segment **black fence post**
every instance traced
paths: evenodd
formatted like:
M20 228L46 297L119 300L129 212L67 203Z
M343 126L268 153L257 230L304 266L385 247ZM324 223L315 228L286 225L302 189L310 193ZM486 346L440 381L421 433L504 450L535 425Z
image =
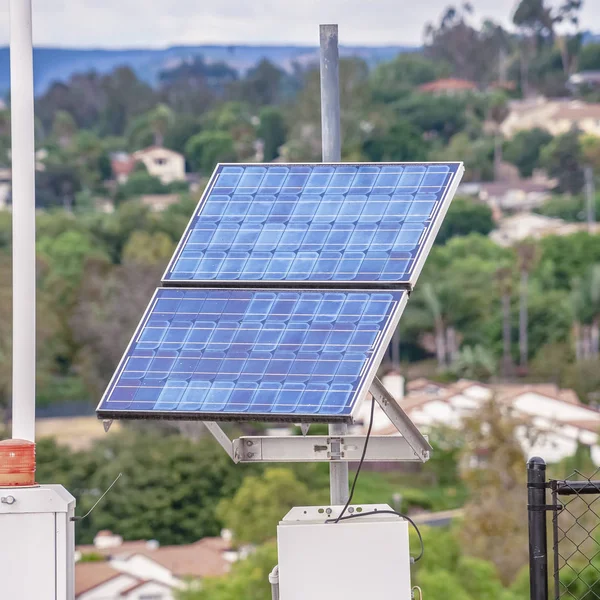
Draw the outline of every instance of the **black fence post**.
M534 457L528 461L527 470L528 512L529 542L530 580L530 592L531 600L548 600L548 561L546 515L547 508L546 501L546 463L542 458Z

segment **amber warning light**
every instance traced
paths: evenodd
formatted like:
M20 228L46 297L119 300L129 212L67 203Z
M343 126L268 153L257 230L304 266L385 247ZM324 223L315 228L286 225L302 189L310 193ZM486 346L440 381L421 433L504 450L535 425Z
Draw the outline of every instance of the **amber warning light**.
M26 486L35 484L35 472L36 468L35 455L35 444L29 441L14 439L0 441L0 487L9 486Z

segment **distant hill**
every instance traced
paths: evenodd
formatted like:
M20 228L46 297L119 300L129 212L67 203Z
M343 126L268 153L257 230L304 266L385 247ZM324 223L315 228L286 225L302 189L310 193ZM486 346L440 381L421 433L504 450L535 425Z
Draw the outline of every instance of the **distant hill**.
M224 61L237 70L243 72L264 58L289 71L294 62L304 65L312 63L318 59L318 48L308 46L251 46L247 45L229 46L208 45L206 46L176 46L165 49L128 49L118 50L86 49L36 48L34 53L35 86L36 94L43 94L53 81L65 81L74 73L94 70L100 73L109 72L119 66L130 66L140 78L151 84L155 84L159 73L164 69L177 65L181 61L201 54L207 62ZM354 46L340 48L341 55L361 57L371 65L392 58L401 52L414 51L418 48L406 46L363 47ZM10 86L9 69L9 47L0 47L0 97L5 95Z

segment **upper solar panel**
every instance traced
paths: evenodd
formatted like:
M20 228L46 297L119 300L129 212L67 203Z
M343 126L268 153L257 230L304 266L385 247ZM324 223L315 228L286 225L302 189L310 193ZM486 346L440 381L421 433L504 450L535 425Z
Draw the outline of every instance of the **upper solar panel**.
M97 410L101 418L133 418L150 417L167 419L317 421L328 422L350 419L353 411L368 389L407 299L407 292L399 290L382 291L314 290L191 289L163 288L157 290Z
M163 278L167 283L272 284L298 285L313 284L342 285L346 283L414 285L464 171L461 163L434 163L358 164L337 164L219 165L211 180Z

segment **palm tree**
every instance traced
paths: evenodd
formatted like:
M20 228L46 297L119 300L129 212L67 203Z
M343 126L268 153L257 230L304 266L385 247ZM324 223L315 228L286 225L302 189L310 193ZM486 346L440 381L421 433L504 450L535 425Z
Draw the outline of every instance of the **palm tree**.
M590 335L591 357L598 358L600 351L600 264L596 264L591 267L588 280L589 292L590 306L593 312L592 322L590 329Z
M503 157L502 138L501 125L507 117L509 113L508 100L506 96L503 92L496 92L491 95L489 103L488 118L493 125L494 137L494 178L497 182L500 177L500 173Z
M571 286L570 299L571 314L573 322L573 339L575 347L575 353L576 361L579 362L585 358L584 329L583 325L586 301L585 297L584 288L581 278L575 278L572 282Z
M71 114L68 111L60 110L56 112L53 122L52 129L53 134L56 138L60 147L62 148L66 148L70 146L77 130L77 126L75 121Z
M516 249L520 278L519 295L520 293L519 312L519 335L520 365L523 369L527 370L528 358L528 302L529 280L529 274L535 265L538 259L538 248L533 240L526 240L517 245Z
M452 367L452 371L458 376L462 378L472 379L480 381L489 379L496 372L496 361L492 353L480 345L473 346L465 346L459 353Z
M150 111L147 116L149 125L152 131L154 139L154 145L160 147L164 146L164 138L168 130L174 119L174 113L166 104L158 104L155 108Z
M434 322L435 339L436 355L438 363L440 370L446 366L446 357L447 353L446 344L445 326L442 314L441 304L434 288L432 284L428 282L423 285L422 291L424 300L430 312Z
M578 277L573 280L571 286L570 302L573 321L573 332L576 360L580 361L598 357L600 353L600 263L590 267L583 277Z
M507 266L503 266L496 269L495 278L501 297L503 321L503 357L502 368L503 376L507 377L512 373L511 340L511 297L513 289L513 272L511 268Z

